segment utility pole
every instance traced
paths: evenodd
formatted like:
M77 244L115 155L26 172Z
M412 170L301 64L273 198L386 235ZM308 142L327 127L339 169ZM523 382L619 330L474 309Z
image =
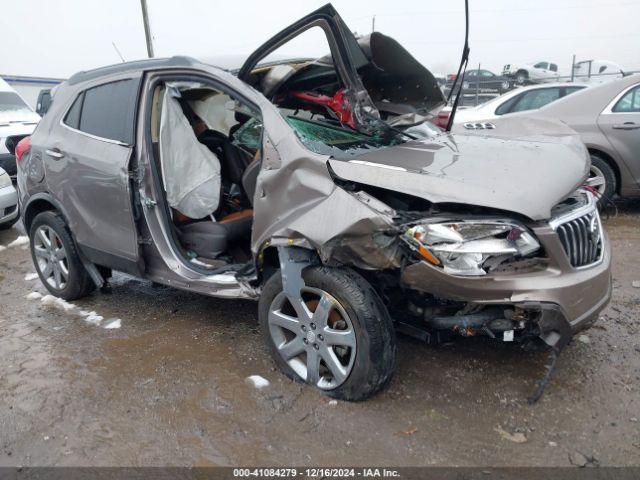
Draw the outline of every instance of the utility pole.
M372 34L375 30L375 20L376 16L374 15L373 14L372 21Z
M148 14L147 4L146 0L140 0L141 2L142 13L145 33L146 44L148 56L149 58L153 58L154 56L152 41L149 23Z
M572 58L571 76L570 82L574 82L575 68L576 55L574 54Z

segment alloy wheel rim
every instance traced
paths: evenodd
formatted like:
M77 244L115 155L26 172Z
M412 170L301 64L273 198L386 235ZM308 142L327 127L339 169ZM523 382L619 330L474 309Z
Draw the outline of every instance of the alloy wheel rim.
M57 290L63 290L68 282L69 274L68 261L66 251L62 242L58 234L50 227L46 225L42 225L36 230L33 245L34 253L38 269L41 276L47 284Z
M606 181L603 171L596 166L592 165L591 164L589 176L586 182L587 185L593 188L597 191L600 196L604 195L606 188Z
M268 324L271 338L280 356L304 381L324 390L335 389L346 381L353 367L356 355L356 336L352 321L340 303L328 293L320 289L303 286L300 297L292 298L281 292L274 298L269 309Z

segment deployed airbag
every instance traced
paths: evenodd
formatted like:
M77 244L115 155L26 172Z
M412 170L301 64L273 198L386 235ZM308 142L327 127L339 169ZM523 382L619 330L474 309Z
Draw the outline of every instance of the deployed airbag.
M176 88L168 87L165 92L162 108L159 139L160 147L160 155L163 180L169 205L188 217L195 219L200 219L208 216L217 209L220 195L220 163L216 155L203 144L199 142L192 128L184 114L178 100L180 93Z

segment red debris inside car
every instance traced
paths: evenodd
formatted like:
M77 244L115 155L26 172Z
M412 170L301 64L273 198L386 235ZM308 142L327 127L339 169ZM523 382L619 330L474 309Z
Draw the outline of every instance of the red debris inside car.
M313 92L303 92L299 91L291 92L291 97L311 103L325 106L333 112L341 123L355 129L355 123L350 106L345 96L345 89L340 89L331 97L327 95L320 94Z

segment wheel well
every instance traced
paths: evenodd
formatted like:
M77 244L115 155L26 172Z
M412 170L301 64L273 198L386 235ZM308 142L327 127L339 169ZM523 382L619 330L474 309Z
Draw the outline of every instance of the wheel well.
M57 211L56 207L51 203L44 199L40 199L34 201L29 204L23 215L23 221L25 229L28 235L30 230L32 222L37 215L45 211Z
M263 249L258 258L258 269L261 282L263 284L275 273L280 269L280 262L278 248L277 246L270 246ZM311 250L313 252L310 256L310 265L322 264L320 257L317 251ZM300 250L310 251L305 248Z
M618 167L615 161L611 156L604 152L594 148L588 148L589 154L597 157L606 162L613 170L615 174L616 178L616 193L618 194L620 193L621 183L620 172Z
M260 256L260 268L262 280L263 283L267 281L280 267L279 258L277 247L271 246L273 247L268 247L263 250Z
M524 74L525 77L528 77L528 71L524 69L520 69L516 72L516 76L521 73Z

